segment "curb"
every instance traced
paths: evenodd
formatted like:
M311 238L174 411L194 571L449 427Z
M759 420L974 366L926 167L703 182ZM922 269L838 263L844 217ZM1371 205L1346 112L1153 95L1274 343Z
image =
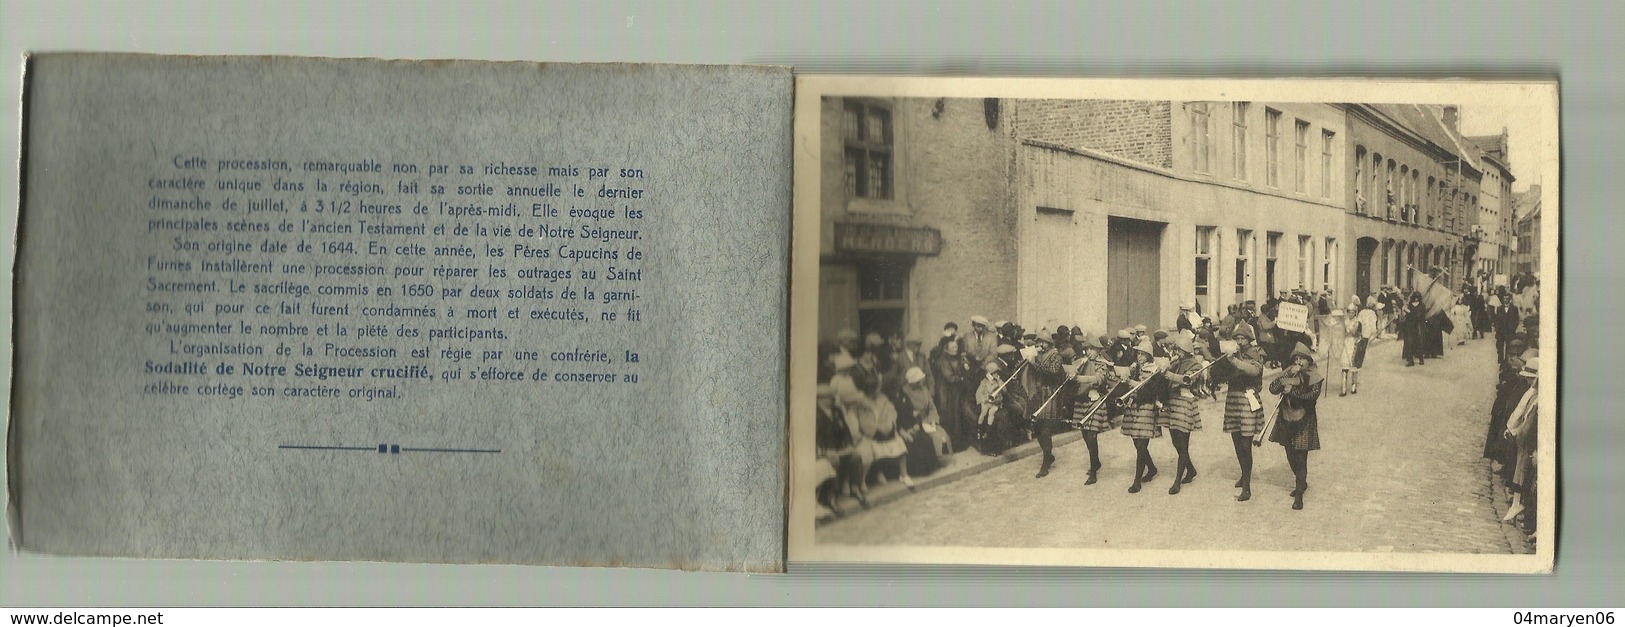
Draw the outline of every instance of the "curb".
M912 489L893 482L881 488L870 488L869 510L945 484L1036 455L1041 451L1036 441L1030 441L995 456L988 456L983 460L965 467L945 473L934 474L926 478L916 478ZM816 522L821 525L857 515L868 510L859 506L847 509L845 514L836 515L831 512L821 513ZM1051 436L1054 446L1059 447L1082 439L1081 433L1075 430Z
M1529 536L1522 531L1516 521L1506 522L1501 520L1510 507L1511 492L1498 474L1491 470L1492 466L1487 460L1479 460L1486 475L1485 480L1489 488L1491 509L1498 525L1502 530L1511 552L1515 554L1531 554L1535 552L1535 547Z

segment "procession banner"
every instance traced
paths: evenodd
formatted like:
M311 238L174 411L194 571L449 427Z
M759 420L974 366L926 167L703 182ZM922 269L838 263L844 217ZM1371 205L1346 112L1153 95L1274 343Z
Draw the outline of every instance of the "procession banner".
M1284 330L1302 333L1307 331L1308 307L1302 304L1286 302L1278 304L1278 315L1276 319L1276 326Z

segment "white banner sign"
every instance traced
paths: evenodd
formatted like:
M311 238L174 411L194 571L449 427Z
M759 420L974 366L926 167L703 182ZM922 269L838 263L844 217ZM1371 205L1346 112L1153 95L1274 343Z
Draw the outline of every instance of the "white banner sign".
M1308 309L1306 305L1288 302L1283 302L1278 305L1278 316L1275 324L1281 329L1300 333L1307 331Z

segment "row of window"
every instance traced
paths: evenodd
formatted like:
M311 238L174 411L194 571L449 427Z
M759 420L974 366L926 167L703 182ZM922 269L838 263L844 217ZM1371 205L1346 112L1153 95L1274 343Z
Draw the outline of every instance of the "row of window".
M1189 105L1192 131L1192 170L1199 173L1213 174L1213 152L1212 103L1194 102ZM1252 104L1245 102L1231 103L1231 176L1238 181L1249 182L1249 111ZM1265 107L1265 160L1264 167L1265 185L1280 189L1282 164L1281 153L1283 115L1281 111ZM1314 127L1305 120L1295 119L1293 130L1293 192L1308 194L1308 176ZM1320 197L1330 199L1333 193L1335 132L1322 128L1319 135Z
M1459 255L1457 248L1411 242L1387 240L1382 243L1380 263L1380 270L1376 275L1382 282L1407 290L1416 288L1427 283L1427 271L1433 267L1454 268Z
M1459 232L1469 224L1468 209L1478 207L1478 197L1458 190L1457 185L1429 176L1423 188L1419 170L1373 152L1368 160L1365 147L1356 147L1355 182L1355 212L1407 223ZM848 197L887 200L893 199L893 123L891 110L884 105L857 99L844 100L842 127L845 154L844 163L845 186ZM1200 173L1213 173L1211 103L1197 102L1190 105L1192 124L1193 170ZM1237 180L1249 181L1249 102L1232 102L1231 151L1232 176ZM1265 107L1265 185L1280 188L1283 112ZM1312 127L1306 120L1294 120L1293 191L1306 194ZM1335 132L1323 128L1320 133L1320 196L1329 199L1333 195Z
M1267 232L1265 241L1263 265L1264 271L1263 299L1294 289L1322 289L1333 286L1336 275L1334 264L1339 255L1337 238L1325 237L1322 256L1317 267L1313 249L1313 236L1297 235L1296 282L1289 285L1281 274L1280 251L1283 233ZM1217 226L1197 226L1196 231L1194 297L1204 314L1211 314L1219 304L1213 297L1217 296L1214 257L1219 246L1219 234ZM1254 277L1253 252L1255 244L1254 232L1249 229L1235 229L1235 246L1232 299L1227 304L1239 303L1253 298Z
M1354 175L1356 212L1415 225L1440 228L1453 232L1464 231L1469 223L1470 211L1477 211L1478 196L1459 190L1460 181L1440 180L1430 175L1423 186L1420 170L1373 152L1368 160L1366 147L1356 145ZM1459 171L1454 178L1461 178Z

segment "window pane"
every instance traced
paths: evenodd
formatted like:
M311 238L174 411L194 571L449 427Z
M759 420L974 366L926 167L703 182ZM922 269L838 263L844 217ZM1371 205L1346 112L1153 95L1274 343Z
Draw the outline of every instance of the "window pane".
M865 141L875 144L884 144L889 143L890 127L889 113L876 108L870 108L868 118L865 125Z
M1233 154L1233 174L1236 179L1246 180L1247 157L1246 144L1247 128L1246 115L1248 107L1247 103L1238 103L1233 108L1232 150Z
M846 169L847 189L850 197L868 196L866 178L868 174L865 164L865 151L857 148L847 148L846 153L846 160L845 165Z
M867 272L860 272L859 282L860 288L860 299L865 300L882 300L882 290L880 274L871 270ZM862 263L859 268L862 269Z
M848 102L845 106L842 128L844 137L849 140L856 140L861 138L861 127L862 105Z
M880 199L887 199L891 198L890 187L890 159L889 154L872 150L868 155L869 172L868 176L869 190L868 197Z

